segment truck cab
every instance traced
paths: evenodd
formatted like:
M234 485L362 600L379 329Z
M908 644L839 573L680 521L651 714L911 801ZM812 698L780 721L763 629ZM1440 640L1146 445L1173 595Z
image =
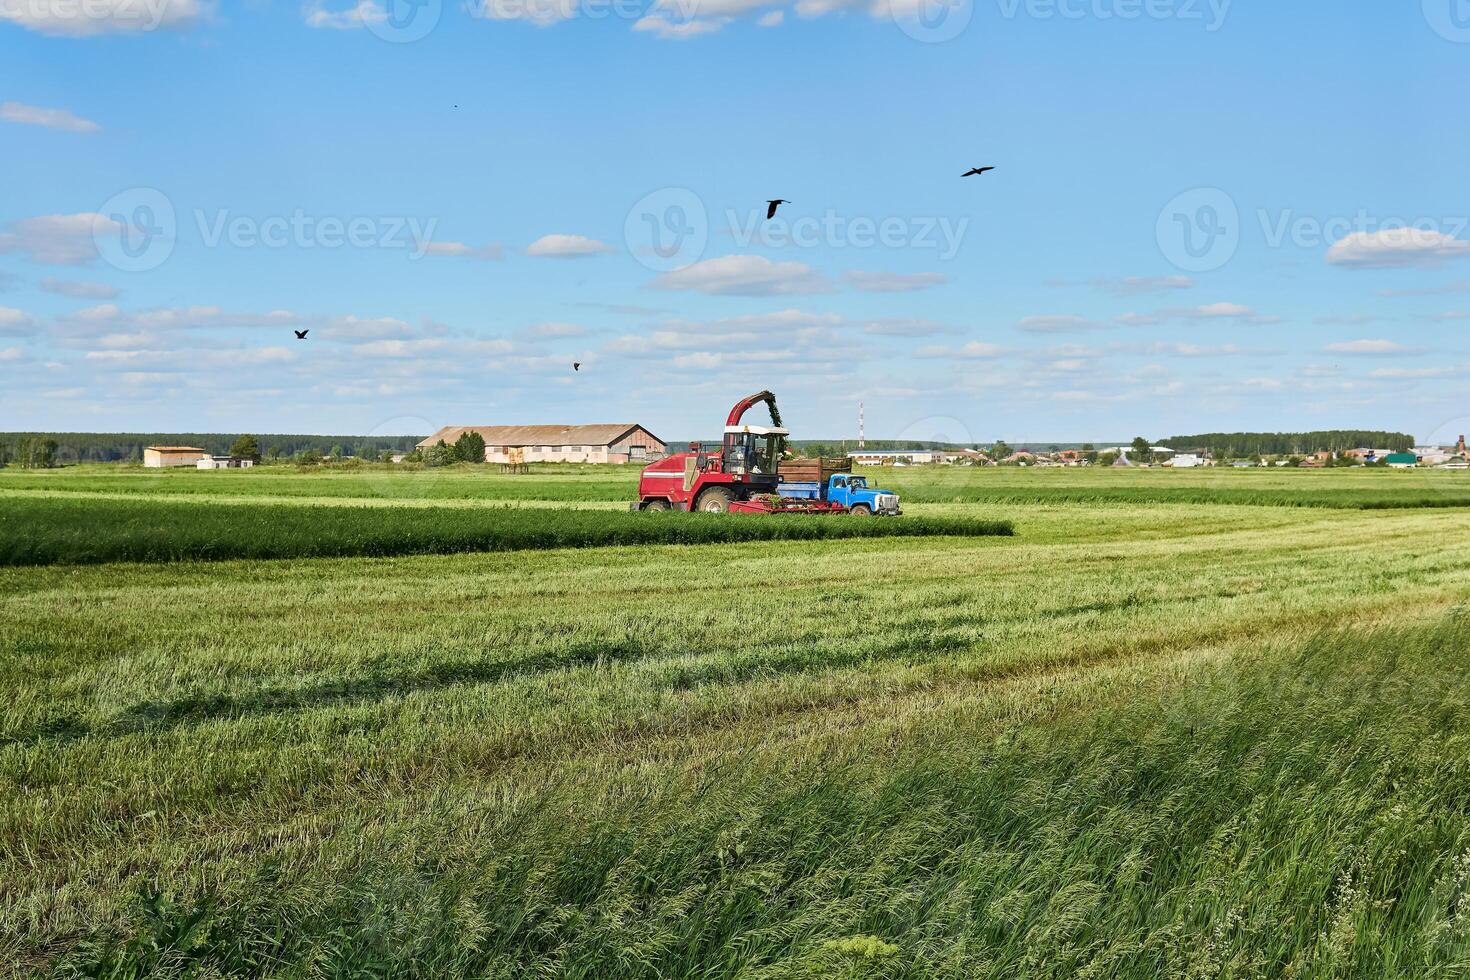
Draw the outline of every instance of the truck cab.
M829 503L840 504L847 507L853 515L860 516L876 515L881 516L896 516L901 514L899 495L890 491L868 487L866 476L850 474L832 474L827 484L825 497Z
M898 495L889 491L869 487L866 477L839 471L821 479L800 480L792 478L795 473L786 476L777 488L777 493L784 498L816 500L845 509L854 516L897 516L901 514ZM804 469L792 468L801 475L809 475Z

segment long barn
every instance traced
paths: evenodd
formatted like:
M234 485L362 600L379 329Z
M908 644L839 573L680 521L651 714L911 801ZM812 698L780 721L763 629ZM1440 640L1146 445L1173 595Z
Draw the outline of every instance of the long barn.
M641 425L630 423L582 425L446 426L418 444L419 448L433 447L441 440L452 445L465 432L477 432L486 442L486 462L497 463L509 462L509 449L522 449L525 462L639 463L660 458L666 453L666 444Z

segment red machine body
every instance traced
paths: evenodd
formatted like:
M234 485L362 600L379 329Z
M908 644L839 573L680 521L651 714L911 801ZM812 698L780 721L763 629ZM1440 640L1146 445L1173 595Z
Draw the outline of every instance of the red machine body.
M634 510L697 510L716 513L841 513L847 508L822 501L782 498L777 494L780 464L788 431L783 428L773 393L764 390L741 400L729 412L721 445L717 449L693 443L689 452L673 454L649 465L641 474L637 501L631 505ZM768 405L772 424L765 426L744 424L743 417L750 408L762 401Z

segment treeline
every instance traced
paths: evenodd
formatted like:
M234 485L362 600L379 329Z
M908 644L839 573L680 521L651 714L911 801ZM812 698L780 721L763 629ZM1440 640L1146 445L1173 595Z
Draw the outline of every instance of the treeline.
M23 433L0 433L0 463L17 462L37 445L53 444L47 465L64 465L85 462L143 462L143 448L150 445L179 445L196 446L212 454L226 455L242 434L238 433ZM379 456L383 451L410 452L423 436L388 436L378 437L339 435L266 434L255 436L263 459L287 458L309 453L321 456Z
M1326 430L1300 433L1254 433L1250 432L1212 433L1173 436L1163 440L1163 444L1179 451L1206 450L1219 457L1241 458L1259 455L1300 455L1318 452L1339 452L1360 448L1370 448L1403 451L1412 447L1415 441L1412 435L1394 432L1363 430Z

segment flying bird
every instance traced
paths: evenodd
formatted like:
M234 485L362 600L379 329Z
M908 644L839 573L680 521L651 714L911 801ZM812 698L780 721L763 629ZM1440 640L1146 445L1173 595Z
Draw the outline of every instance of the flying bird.
M790 202L782 199L768 200L767 220L772 219L775 215L779 206Z
M574 362L573 367L574 371L579 371L581 366L580 362Z
M296 330L293 329L296 339L301 340L305 340L310 329Z
M985 166L987 167L972 168L961 176L966 177L973 175L982 175L987 172L996 169L994 166Z

